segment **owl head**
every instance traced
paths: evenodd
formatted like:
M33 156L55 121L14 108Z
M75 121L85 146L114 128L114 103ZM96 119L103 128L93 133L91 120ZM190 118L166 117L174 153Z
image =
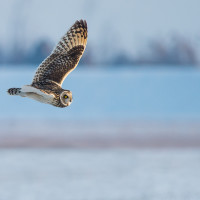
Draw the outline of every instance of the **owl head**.
M68 90L65 90L61 92L59 98L60 102L62 106L62 107L66 107L69 106L72 102L73 98L72 97L72 92Z

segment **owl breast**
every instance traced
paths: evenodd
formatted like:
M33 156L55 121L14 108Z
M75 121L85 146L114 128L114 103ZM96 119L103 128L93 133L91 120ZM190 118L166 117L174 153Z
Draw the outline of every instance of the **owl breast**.
M40 102L48 104L52 104L55 100L55 95L52 93L48 93L44 91L46 90L41 90L37 88L27 85L26 85L22 87L21 92L23 96L33 99Z

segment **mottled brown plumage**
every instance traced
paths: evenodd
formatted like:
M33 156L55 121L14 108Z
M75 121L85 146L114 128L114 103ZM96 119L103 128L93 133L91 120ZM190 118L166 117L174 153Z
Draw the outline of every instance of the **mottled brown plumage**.
M74 70L78 63L83 53L86 46L87 40L87 25L86 21L80 20L81 21L76 21L75 23L69 30L62 38L53 51L50 56L45 59L38 68L34 77L32 84L34 86L35 83L42 82L46 80L50 80L54 81L60 85L62 85L63 82L67 75L73 70Z
M31 85L24 86L21 88L10 88L7 92L11 95L19 95L25 97L29 97L44 103L48 103L58 107L65 107L70 105L72 101L72 94L69 90L65 90L61 88L63 82L69 73L75 69L85 49L87 42L87 36L88 34L86 21L81 20L74 23L74 24L68 31L61 39L52 52L39 66L36 72Z

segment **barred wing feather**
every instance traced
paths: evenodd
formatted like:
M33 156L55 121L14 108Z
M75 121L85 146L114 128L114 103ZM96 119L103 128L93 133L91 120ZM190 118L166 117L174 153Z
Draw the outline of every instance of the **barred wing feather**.
M55 48L52 52L39 66L37 70L33 79L32 85L39 83L46 82L54 82L60 85L61 86L64 80L71 71L75 69L75 68L78 64L80 59L81 58L86 46L87 40L87 24L85 20L79 20L81 21L76 21L75 23L69 30L61 39Z

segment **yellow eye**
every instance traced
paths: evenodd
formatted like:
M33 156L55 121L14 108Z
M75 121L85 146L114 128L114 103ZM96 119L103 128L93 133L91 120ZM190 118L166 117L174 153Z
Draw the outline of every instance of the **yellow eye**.
M65 100L66 99L69 97L66 95L63 96Z

